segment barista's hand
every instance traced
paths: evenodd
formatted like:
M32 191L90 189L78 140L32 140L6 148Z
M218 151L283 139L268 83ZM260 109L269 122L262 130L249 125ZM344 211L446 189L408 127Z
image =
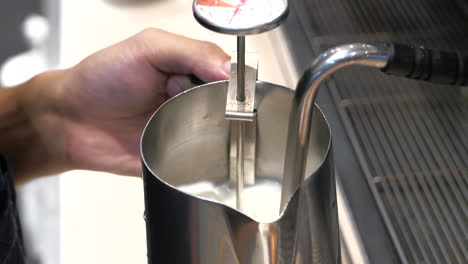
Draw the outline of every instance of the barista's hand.
M45 73L31 81L30 91L26 93L23 103L33 122L49 162L54 162L58 171L69 169L85 169L105 171L128 175L138 175L140 171L139 142L142 129L154 110L168 98L192 86L189 75L194 75L205 82L227 79L230 64L229 57L216 45L187 38L156 29L150 29L142 32L126 40L92 55L74 67L67 70Z

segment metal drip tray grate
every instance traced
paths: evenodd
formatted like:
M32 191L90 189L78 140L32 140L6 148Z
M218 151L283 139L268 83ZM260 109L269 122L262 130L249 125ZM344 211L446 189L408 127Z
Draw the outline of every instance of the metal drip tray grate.
M378 198L382 199L393 229L409 263L464 263L468 258L468 247L466 235L468 231L468 196L468 131L466 126L468 118L468 110L459 89L444 89L430 85L400 80L397 85L392 85L387 78L380 78L353 71L336 77L336 83L340 83L335 95L351 124L350 128L357 139L356 150L362 153L363 159L370 173L368 180L378 191ZM362 79L363 85L351 87L346 78Z
M407 263L468 263L468 88L439 86L398 78L385 76L372 70L352 68L341 71L328 84L328 88L370 186L402 262ZM297 1L292 6L293 12L298 16L312 50L316 54L332 46L349 42L390 40L461 51L468 54L468 2L461 0L425 0L403 1L368 0L317 0L313 1Z

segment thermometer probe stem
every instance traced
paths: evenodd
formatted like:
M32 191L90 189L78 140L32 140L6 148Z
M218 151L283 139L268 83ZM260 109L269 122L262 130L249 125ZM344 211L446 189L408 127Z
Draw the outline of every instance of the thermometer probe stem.
M245 121L237 121L238 128L237 151L237 165L236 163L237 171L237 175L236 198L236 205L238 210L241 211L243 210L244 190L244 147L245 125Z
M245 36L237 36L237 97L236 97L238 101L242 102L246 100L245 93Z
M236 191L237 209L242 211L243 207L244 171L244 148L245 126L245 121L238 121L238 126L237 153L237 186ZM236 99L241 102L243 102L246 100L245 93L245 36L237 36L237 95Z

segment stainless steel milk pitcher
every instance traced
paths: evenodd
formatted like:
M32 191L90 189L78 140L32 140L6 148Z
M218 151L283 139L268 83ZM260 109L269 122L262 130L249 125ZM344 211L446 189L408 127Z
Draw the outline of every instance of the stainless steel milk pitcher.
M254 178L245 184L258 191L246 198L245 205L255 205L253 210L239 211L231 201L233 186L230 167L232 163L232 122L224 117L229 83L225 81L212 83L193 88L169 100L157 110L145 128L141 142L149 263L253 264L300 263L340 263L340 248L331 134L324 115L314 104L315 97L322 81L338 69L351 65L361 65L380 68L387 73L446 83L465 84L468 80L468 67L451 67L455 72L441 68L439 64L450 65L454 63L463 66L467 58L449 53L427 50L423 48L392 44L373 45L362 43L337 46L321 54L304 74L299 82L295 92L288 88L256 80L255 101L255 132L250 134L250 140L254 145ZM278 186L281 192L271 192L267 195L255 187ZM278 212L265 220L255 214L263 209ZM272 200L277 208L266 208Z
M312 134L307 164L309 177L294 194L281 216L271 223L261 223L231 207L211 199L192 195L177 188L201 181L218 186L229 184L229 144L230 121L225 119L224 112L228 82L217 82L194 88L170 100L158 110L146 127L142 141L142 152L144 163L144 176L148 250L149 263L310 263L313 258L329 263L336 263L339 247L334 175L330 150L331 142L330 132L324 116L316 108L311 129ZM256 183L266 180L281 183L286 145L289 112L293 90L272 84L257 81L257 142Z

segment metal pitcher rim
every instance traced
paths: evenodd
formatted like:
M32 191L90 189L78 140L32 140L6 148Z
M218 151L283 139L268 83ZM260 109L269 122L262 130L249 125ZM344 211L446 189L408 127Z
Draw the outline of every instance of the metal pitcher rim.
M228 209L233 210L252 221L266 224L278 222L284 215L290 202L294 196L298 195L300 189L310 181L314 173L305 176L305 180L297 187L296 187L286 204L277 217L270 221L263 221L261 222L249 216L236 208L227 205L216 200L185 192L167 182L160 177L147 162L143 150L143 139L145 138L147 129L153 119L165 105L170 103L177 98L191 92L191 91L215 84L222 83L228 83L228 80L223 80L200 85L190 88L168 99L158 107L148 120L144 128L140 141L140 153L142 161L148 171L162 183L171 189L185 196L192 198L196 198L214 205L221 206ZM326 160L327 157L330 153L332 142L332 136L329 124L322 111L318 105L314 104L315 107L323 117L329 136L326 150L317 168L321 168ZM295 90L284 86L262 81L257 81L257 85L259 83L281 87L288 90L294 94Z

